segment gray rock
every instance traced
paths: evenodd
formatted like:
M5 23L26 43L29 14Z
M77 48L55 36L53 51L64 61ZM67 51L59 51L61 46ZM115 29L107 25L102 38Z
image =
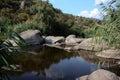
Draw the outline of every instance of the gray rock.
M88 76L88 80L119 80L119 77L113 73L109 71L101 69L94 71L93 73Z
M33 45L42 44L44 41L44 39L43 39L40 31L38 30L28 30L26 31L25 31L21 33L20 34L21 37L29 44Z
M70 35L69 35L65 38L67 39L72 38L76 38L76 36L72 34Z
M64 50L70 52L72 51L72 47L64 47Z
M59 44L57 43L63 43L65 39L63 36L56 36L58 37L52 36L47 36L45 39L46 44L57 44L55 43Z
M55 47L53 48L64 49L61 47L57 44L44 44L44 46Z
M120 64L120 61L118 61L117 64Z
M75 79L78 80L87 80L88 76L87 74L86 76L82 76L82 77Z
M118 76L111 72L106 70L100 69L97 70L93 72L89 75L84 76L76 79L77 80L120 80Z
M84 40L84 39L74 37L76 36L74 35L68 35L70 36L66 37L65 44L68 45L76 45Z
M100 57L109 58L120 59L120 50L112 49L107 49L109 50L104 50L96 54L96 55Z
M74 47L73 46L73 50L77 50L82 49L86 50L99 51L103 50L108 48L107 43L106 45L105 41L101 41L100 44L95 42L95 39L91 38L89 38L82 41L82 42Z

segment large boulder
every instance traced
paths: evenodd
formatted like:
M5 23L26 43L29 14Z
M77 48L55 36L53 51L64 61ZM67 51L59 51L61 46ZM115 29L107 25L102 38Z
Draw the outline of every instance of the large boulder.
M98 44L95 39L91 38L89 38L84 40L81 42L81 43L73 47L73 50L77 50L82 49L86 50L99 51L103 50L108 48L108 47L105 41L101 40L100 44L99 42Z
M76 36L72 34L70 35L69 35L65 38L76 38Z
M28 31L23 31L25 32L20 33L20 35L27 43L31 45L35 45L44 43L44 39L43 39L40 31L38 30L26 30Z
M100 57L109 58L120 59L120 50L114 49L107 49L109 50L104 50L100 52L99 51L96 55Z
M84 75L86 76L83 76L79 78L75 79L78 80L88 80L88 75Z
M120 80L118 76L111 72L106 70L100 69L99 69L95 71L89 75L78 78L75 80Z
M52 36L47 36L45 39L46 44L54 44L59 43L63 43L65 39L63 36L56 36L58 37Z
M101 69L94 71L93 73L88 76L88 80L119 80L119 77L113 73L109 71Z
M66 37L65 44L68 45L76 45L82 42L84 39L78 38L77 39L75 35L70 35Z

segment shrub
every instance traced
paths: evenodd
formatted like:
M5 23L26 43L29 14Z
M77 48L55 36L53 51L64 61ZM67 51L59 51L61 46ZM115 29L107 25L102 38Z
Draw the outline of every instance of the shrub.
M21 23L23 24L16 25L14 26L14 30L12 31L19 33L26 30L31 29L37 29L41 30L41 26L38 25L40 24L30 23Z

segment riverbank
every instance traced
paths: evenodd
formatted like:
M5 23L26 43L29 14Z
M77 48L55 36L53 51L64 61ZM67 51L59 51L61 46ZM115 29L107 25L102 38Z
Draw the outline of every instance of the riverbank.
M92 59L99 57L114 59L115 59L119 60L115 63L119 66L120 60L119 62L120 56L120 50L118 50L112 47L113 48L108 47L106 42L104 40L100 41L100 44L99 42L95 42L96 38L78 38L74 35L70 35L66 37L60 36L42 36L40 32L41 31L35 30L29 30L25 32L22 32L20 35L28 44L33 45L43 45L51 47L55 47L55 48L64 50L68 52L79 52L77 53L81 52L81 50L89 52L93 52L91 53L95 56L93 57L92 55ZM86 54L87 55L90 53Z

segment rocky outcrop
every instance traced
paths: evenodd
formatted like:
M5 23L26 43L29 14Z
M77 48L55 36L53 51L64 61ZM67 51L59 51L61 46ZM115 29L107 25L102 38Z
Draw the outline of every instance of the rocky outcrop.
M44 43L44 39L43 39L40 31L38 30L26 30L28 31L23 31L25 32L20 33L20 35L27 43L31 45L35 45Z
M120 59L120 50L110 49L106 50L104 50L100 52L99 51L96 55L100 57L109 58Z
M76 45L82 42L84 39L78 38L77 39L75 35L70 35L66 37L65 44L68 45Z
M120 78L118 76L111 72L106 70L100 69L95 71L89 75L84 76L76 79L77 80L120 80Z
M108 48L108 47L105 41L101 41L100 43L95 42L95 39L91 38L90 38L83 40L80 44L75 46L74 48L73 46L73 50L77 50L82 49L86 50L99 51L103 50Z
M57 36L59 37L51 36L47 36L45 39L46 44L54 44L63 43L65 39L63 36Z

